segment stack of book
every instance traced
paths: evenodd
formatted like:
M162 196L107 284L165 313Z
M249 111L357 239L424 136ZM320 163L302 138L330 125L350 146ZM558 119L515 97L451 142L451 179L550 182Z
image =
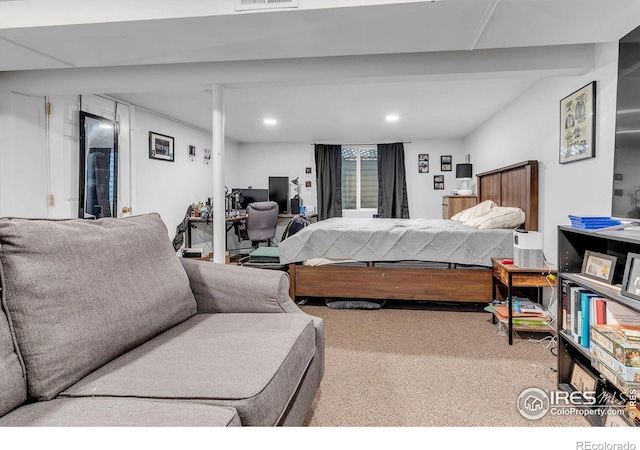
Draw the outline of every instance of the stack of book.
M572 227L576 228L585 229L596 229L619 225L620 225L622 221L613 219L610 217L605 217L597 216L589 217L577 216L569 215Z
M589 328L596 325L627 325L640 326L640 316L618 303L592 292L586 288L564 280L562 284L562 329L577 343L586 349L590 348L592 333Z
M515 329L521 329L525 328L531 330L550 331L551 317L549 313L541 306L526 299L519 299L514 301L514 306L512 314L512 322ZM508 304L489 304L484 310L495 315L496 319L503 324L508 324L509 308Z

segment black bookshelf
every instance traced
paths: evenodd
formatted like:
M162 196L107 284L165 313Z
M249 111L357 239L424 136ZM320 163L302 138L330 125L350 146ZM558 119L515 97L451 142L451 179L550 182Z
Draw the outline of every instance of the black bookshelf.
M558 389L569 392L576 390L570 383L574 364L579 363L599 379L599 390L603 390L618 398L622 395L620 390L606 379L591 363L591 354L589 349L582 346L563 330L563 283L567 282L580 286L607 299L621 304L640 315L640 302L620 295L620 287L628 253L640 253L640 227L616 230L584 230L561 225L558 229L558 276L557 305L558 349L557 353L558 375ZM591 280L580 275L586 250L618 257L616 263L612 285ZM605 422L600 418L587 416L593 425L602 426ZM625 421L630 425L638 425L638 421L634 422L626 416Z

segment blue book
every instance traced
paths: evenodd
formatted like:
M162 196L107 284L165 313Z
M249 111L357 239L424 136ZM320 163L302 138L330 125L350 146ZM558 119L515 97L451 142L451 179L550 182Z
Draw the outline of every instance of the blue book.
M592 318L590 313L591 311L590 302L592 297L597 297L597 295L593 293L587 292L580 292L581 308L581 312L582 316L580 325L581 327L580 345L586 348L590 348L590 326Z

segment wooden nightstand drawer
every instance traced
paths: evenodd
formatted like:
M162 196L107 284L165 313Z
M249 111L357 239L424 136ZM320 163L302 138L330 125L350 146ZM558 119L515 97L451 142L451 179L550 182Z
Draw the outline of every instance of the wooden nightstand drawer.
M443 213L443 219L449 219L459 212L472 207L477 204L477 197L473 196L460 196L457 195L453 196L444 196L442 201Z

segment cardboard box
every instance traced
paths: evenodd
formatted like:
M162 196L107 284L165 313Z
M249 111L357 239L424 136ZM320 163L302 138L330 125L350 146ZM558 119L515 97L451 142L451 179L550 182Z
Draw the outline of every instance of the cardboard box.
M595 343L591 341L590 349L593 365L595 360L605 365L625 381L631 382L640 383L640 368L626 366L621 362L615 358L609 353L605 351Z
M591 341L595 342L600 348L611 355L625 366L630 367L640 367L640 341L636 339L636 335L640 336L640 326L598 325L593 325L590 327L591 333Z
M636 383L627 381L623 379L619 376L611 369L603 363L597 359L593 359L592 364L593 368L597 370L601 374L612 384L627 396L633 391L640 392L640 383Z

